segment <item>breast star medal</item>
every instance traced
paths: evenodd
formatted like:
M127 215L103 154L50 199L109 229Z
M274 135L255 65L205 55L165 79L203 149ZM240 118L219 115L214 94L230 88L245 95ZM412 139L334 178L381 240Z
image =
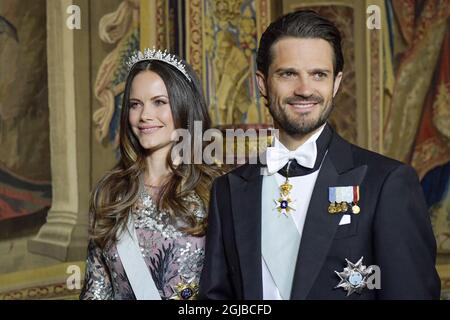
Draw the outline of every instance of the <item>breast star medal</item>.
M196 298L198 294L198 283L194 281L194 278L191 279L186 281L184 279L174 287L172 287L173 292L174 292L170 298L168 299L177 300L192 300Z
M277 210L280 215L282 214L286 216L296 209L295 208L293 204L294 201L292 199L290 195L290 191L292 190L293 186L290 184L288 176L289 172L289 167L291 162L289 162L287 168L286 179L284 183L280 185L279 189L280 191L280 195L278 199L274 200L276 207Z
M339 276L340 280L339 284L334 288L342 288L347 292L347 296L351 295L354 291L360 294L363 289L367 287L367 279L373 271L372 267L367 267L362 264L363 258L362 256L357 263L353 263L346 259L347 265L342 272L334 272Z

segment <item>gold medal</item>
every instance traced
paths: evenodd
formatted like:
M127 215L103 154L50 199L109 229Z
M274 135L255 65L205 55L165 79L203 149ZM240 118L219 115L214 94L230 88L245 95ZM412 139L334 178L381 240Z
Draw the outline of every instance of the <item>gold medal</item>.
M287 178L286 181L281 185L280 186L280 192L282 196L287 197L292 189L293 187L289 182Z
M197 282L194 281L194 279L190 279L189 281L185 281L182 277L182 281L175 286L175 288L171 288L174 292L172 296L168 299L175 300L193 300L197 298L198 294L199 287Z
M276 208L279 214L283 214L287 216L287 215L291 213L291 211L295 210L295 208L292 203L293 203L293 201L290 196L290 191L291 191L293 186L289 183L289 182L287 178L286 181L279 187L280 191L280 196L276 201L275 199Z
M360 212L360 207L358 206L358 202L360 198L359 191L359 186L354 186L353 189L353 193L354 195L353 200L352 213L355 214L359 214Z
M339 203L336 202L336 187L329 187L329 203L328 212L331 214L335 214L340 212L340 207Z
M328 208L328 212L331 214L337 213L336 212L336 207L334 203L331 203Z
M348 206L346 202L341 202L340 204L341 212L347 212L348 208Z
M280 185L279 189L280 191L280 195L278 199L274 200L276 205L277 210L280 215L282 214L286 216L296 209L293 205L293 200L291 199L290 192L291 191L293 187L290 183L288 178L290 162L288 164L287 170L286 179L284 183Z

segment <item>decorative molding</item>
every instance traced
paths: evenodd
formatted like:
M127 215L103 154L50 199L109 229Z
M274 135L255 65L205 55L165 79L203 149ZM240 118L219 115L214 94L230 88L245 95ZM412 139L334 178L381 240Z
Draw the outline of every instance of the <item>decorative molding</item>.
M188 63L192 66L199 76L203 75L203 59L205 55L203 51L203 16L204 10L203 5L201 0L191 0L187 2L186 11L186 23L188 24L187 28L186 37L187 48L186 53L186 59Z
M273 15L272 13L271 2L270 0L257 0L256 5L257 3L257 16L256 20L257 28L257 43L264 32L271 22ZM258 101L258 106L261 111L262 115L262 123L267 124L267 125L272 124L273 120L268 109L265 106L265 99L258 94L257 93Z
M167 45L168 45L168 1L164 0L156 0L156 16L155 14L156 22L156 47L162 49L169 49Z
M141 51L147 48L168 49L168 30L168 0L155 0L151 1L147 0L140 0L140 47Z
M368 78L368 98L369 103L367 103L367 127L366 131L367 139L367 143L366 147L371 150L377 152L381 152L383 142L382 138L383 126L383 98L384 76L383 29L383 28L387 28L387 24L385 12L384 1L380 0L366 0L366 7L370 5L376 5L382 9L382 30L372 29L365 28L366 31L367 59L370 63L366 63Z

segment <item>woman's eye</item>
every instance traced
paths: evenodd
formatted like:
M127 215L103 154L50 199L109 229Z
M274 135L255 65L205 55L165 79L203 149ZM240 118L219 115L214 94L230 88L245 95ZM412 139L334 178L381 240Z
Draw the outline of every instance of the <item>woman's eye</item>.
M130 102L130 108L134 109L138 107L139 105L139 103L135 102Z
M164 100L155 100L155 105L160 106L165 105L167 102Z

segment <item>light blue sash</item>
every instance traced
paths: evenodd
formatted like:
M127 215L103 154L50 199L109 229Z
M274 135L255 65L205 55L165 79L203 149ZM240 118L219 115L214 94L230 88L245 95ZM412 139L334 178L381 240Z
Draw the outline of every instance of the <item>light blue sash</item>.
M118 242L116 246L123 266L124 268L130 284L137 300L161 300L161 297L152 277L149 269L142 255L138 242L133 220L130 215L126 229L121 234Z
M300 241L300 235L291 215L286 216L277 212L275 200L279 195L279 187L274 175L270 176L264 176L262 190L262 255L265 262L282 298L286 300L290 299L291 290L299 247Z

